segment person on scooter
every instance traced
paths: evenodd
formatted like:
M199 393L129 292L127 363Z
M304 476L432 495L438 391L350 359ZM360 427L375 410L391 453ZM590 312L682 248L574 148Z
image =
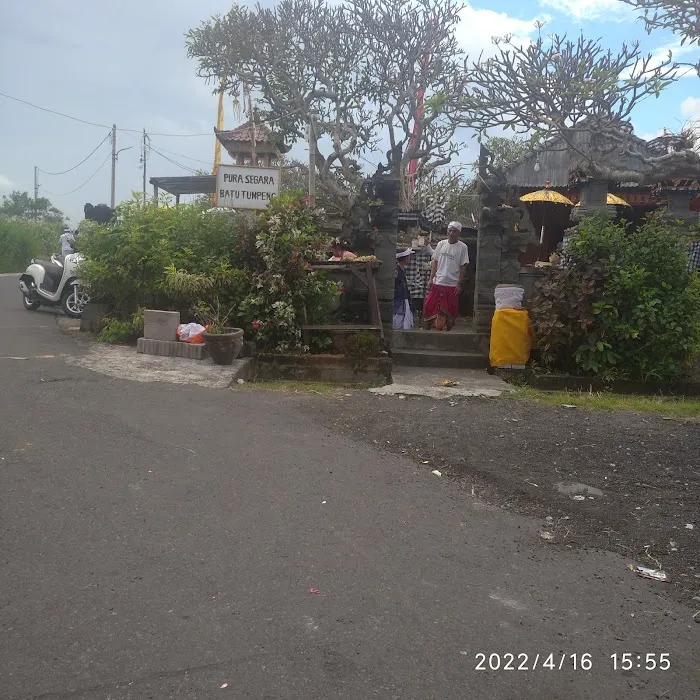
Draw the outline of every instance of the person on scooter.
M71 254L75 252L74 246L75 240L74 235L69 226L65 225L63 229L63 233L60 237L61 253L62 258L66 259L65 258L66 255Z

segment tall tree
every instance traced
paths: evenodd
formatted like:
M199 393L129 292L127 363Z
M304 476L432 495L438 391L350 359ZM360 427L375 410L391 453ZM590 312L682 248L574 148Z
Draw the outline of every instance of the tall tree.
M604 49L598 41L580 37L574 42L565 36L553 35L545 39L541 36L529 45L519 47L508 38L496 41L496 55L475 63L471 72L471 84L463 103L473 126L482 131L494 127L509 128L518 133L528 133L539 139L549 150L566 149L577 155L580 170L591 176L612 180L633 181L643 184L679 177L700 176L700 155L691 148L651 153L640 148L640 141L633 137L630 119L634 109L646 100L659 97L662 91L677 78L678 68L670 55L661 62L641 53L638 44L623 45L617 53ZM622 168L619 164L621 155L628 157L635 165Z
M405 3L388 3L383 0L348 0L334 5L322 0L281 0L273 9L235 5L225 16L216 16L187 34L188 54L197 60L199 75L237 95L246 91L261 113L288 142L308 137L315 143L317 176L347 210L353 207L363 179L361 158L384 143L390 147L389 169L401 179L403 204L409 206L412 194L408 173L412 160L424 174L445 163L462 147L455 135L464 118L458 102L467 83L466 60L456 43L455 32L462 6L459 0L411 0Z
M700 3L696 0L621 0L642 13L642 17L649 33L658 29L667 29L680 36L682 45L689 44L700 44ZM700 73L700 60L695 64L690 64Z
M7 217L15 217L26 220L57 221L62 221L65 217L60 210L53 206L49 199L40 197L35 200L26 192L14 191L7 195L3 195L0 205L0 216Z
M492 164L495 168L503 169L514 163L527 153L532 152L536 145L532 139L516 136L510 137L492 136L487 138L484 144L493 157Z
M700 43L700 6L696 0L621 0L636 9L642 11L647 30L651 32L655 29L668 29L681 36L682 43Z

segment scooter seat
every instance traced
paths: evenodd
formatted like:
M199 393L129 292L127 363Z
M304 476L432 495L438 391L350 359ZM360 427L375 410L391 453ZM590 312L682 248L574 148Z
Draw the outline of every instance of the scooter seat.
M64 269L62 266L54 264L50 262L40 262L45 271L45 274L50 277L59 279L63 276Z

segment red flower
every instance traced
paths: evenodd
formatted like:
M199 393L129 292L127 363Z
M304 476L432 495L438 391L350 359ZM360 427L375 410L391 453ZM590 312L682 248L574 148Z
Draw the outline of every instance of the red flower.
M339 286L338 291L339 294L343 294L345 293L345 289L344 286Z
M252 325L253 329L258 330L262 324L257 320L256 320L252 322Z

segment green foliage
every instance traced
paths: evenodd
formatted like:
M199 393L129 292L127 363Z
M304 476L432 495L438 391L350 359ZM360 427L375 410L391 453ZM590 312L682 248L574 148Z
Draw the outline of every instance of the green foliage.
M536 145L532 140L520 136L504 137L495 136L487 138L484 145L490 151L493 156L493 167L501 169L507 168L526 154L533 151Z
M43 197L39 197L35 200L28 192L13 191L8 195L3 195L0 205L0 217L11 217L33 221L47 221L62 222L64 217L62 212L52 205L49 199Z
M32 258L46 258L59 250L59 240L62 230L60 221L29 221L13 218L0 218L0 273L13 272L22 272L30 262Z
M122 320L115 318L107 318L103 324L98 337L101 342L112 344L127 344L133 342L137 337L137 330L132 322Z
M309 261L317 259L331 242L319 233L314 211L302 204L297 196L284 195L273 200L266 211L259 216L260 230L256 238L256 248L262 267L253 273L251 293L241 303L238 310L240 320L245 330L250 333L259 348L283 352L301 347L301 324L305 312L308 323L321 323L329 317L331 304L338 292L338 284L328 280L324 274L309 269Z
M171 308L173 303L163 287L167 272L172 266L191 274L208 274L211 269L223 264L231 264L233 247L236 241L236 219L224 213L208 212L198 205L182 205L178 207L144 206L135 200L121 205L114 223L103 226L95 224L80 228L79 249L87 258L81 266L81 275L85 280L93 297L108 303L116 315L125 318L139 307L160 308Z
M81 227L80 250L86 257L80 271L93 297L109 304L112 317L134 326L133 314L143 307L189 311L202 323L217 328L240 325L261 349L285 351L301 348L301 324L306 317L311 324L326 321L339 287L323 274L309 270L309 261L317 258L330 242L318 232L315 212L302 203L299 196L285 195L274 199L264 213L238 215L207 211L197 205L182 205L176 208L142 204L136 200L120 206L115 221L103 227L93 223ZM120 334L110 328L108 336Z
M368 363L369 358L376 357L381 349L380 340L375 333L363 331L356 334L348 336L345 346L345 356L353 360L353 368L358 371L366 368Z
M573 373L596 374L606 378L622 377L635 379L673 381L681 377L692 359L700 350L700 281L697 275L688 273L684 237L670 224L660 218L652 218L633 232L604 218L590 218L581 223L578 235L567 246L568 268L552 268L538 286L532 307L533 322L543 365L549 369Z

